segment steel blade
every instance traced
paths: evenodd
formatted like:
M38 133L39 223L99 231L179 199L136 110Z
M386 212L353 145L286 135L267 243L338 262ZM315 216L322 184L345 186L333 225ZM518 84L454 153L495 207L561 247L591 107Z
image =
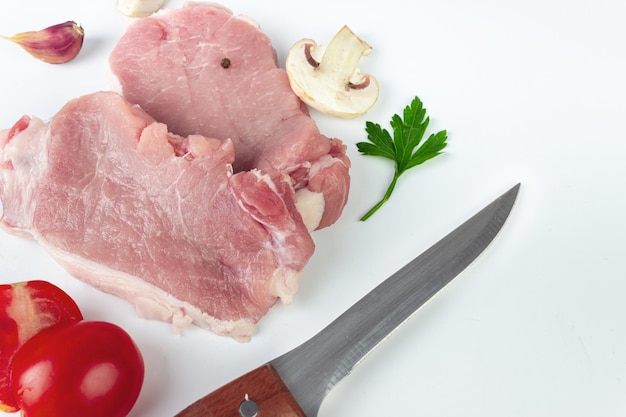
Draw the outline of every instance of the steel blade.
M377 345L435 294L445 286L479 256L500 230L513 207L520 185L517 184L434 245L383 282L315 336L298 347L270 362L279 374L307 416L316 417L324 396L342 379Z

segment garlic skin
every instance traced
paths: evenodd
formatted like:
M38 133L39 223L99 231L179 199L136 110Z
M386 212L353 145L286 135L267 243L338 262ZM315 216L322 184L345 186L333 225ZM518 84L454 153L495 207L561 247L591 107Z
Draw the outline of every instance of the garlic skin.
M68 21L63 23L51 26L41 30L24 32L16 34L11 37L0 36L1 37L17 44L33 56L47 63L54 64L60 64L68 62L74 59L78 54L82 48L84 37L84 29L74 21Z

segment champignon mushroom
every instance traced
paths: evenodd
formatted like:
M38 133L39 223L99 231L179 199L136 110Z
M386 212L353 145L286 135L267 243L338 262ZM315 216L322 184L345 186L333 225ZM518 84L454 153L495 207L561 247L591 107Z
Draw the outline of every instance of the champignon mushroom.
M120 12L130 17L146 17L152 14L160 9L164 3L165 0L117 0L117 7Z
M291 87L295 93L306 103L320 112L341 118L353 118L366 113L376 103L379 92L379 87L375 78L368 74L362 74L356 66L363 55L367 55L372 49L369 45L353 33L348 26L344 26L333 38L325 50L312 39L303 39L294 44L287 57L286 64L286 69Z

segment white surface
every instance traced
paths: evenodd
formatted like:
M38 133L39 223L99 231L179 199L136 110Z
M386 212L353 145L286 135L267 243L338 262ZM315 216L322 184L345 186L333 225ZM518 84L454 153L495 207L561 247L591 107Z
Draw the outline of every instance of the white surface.
M176 337L167 324L137 319L127 303L93 289L69 276L33 242L0 234L0 283L39 278L55 282L74 297L88 318L120 323L135 338L145 358L147 374L144 388L131 417L169 417L201 396L308 339L387 276L512 185L523 183L515 209L495 243L468 269L385 342L326 398L319 417L358 416L586 416L626 416L626 220L625 173L626 137L626 3L620 0L499 2L495 1L353 1L317 0L314 6L299 2L223 0L236 13L252 16L272 38L282 64L288 48L301 37L311 37L325 44L344 23L374 47L372 53L362 61L361 70L375 74L381 85L380 101L367 116L347 122L314 115L323 133L345 139L353 162L351 196L342 219L333 227L315 234L317 249L301 280L301 288L292 306L276 306L260 323L257 335L246 345L193 328ZM7 35L72 19L81 22L86 32L84 50L75 62L58 67L40 63L9 42L0 42L0 128L8 128L24 113L50 118L68 99L108 87L103 63L129 20L116 11L115 0L19 0L0 4L0 33ZM354 143L364 139L365 119L386 125L392 113L400 111L417 94L430 112L432 130L448 129L450 142L445 154L402 176L392 200L366 223L356 221L383 193L391 176L392 163L358 154ZM179 7L180 1L168 1L166 6Z

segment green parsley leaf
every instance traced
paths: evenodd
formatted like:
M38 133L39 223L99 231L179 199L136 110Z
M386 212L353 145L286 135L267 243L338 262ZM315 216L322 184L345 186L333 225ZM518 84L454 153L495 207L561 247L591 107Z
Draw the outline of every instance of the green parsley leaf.
M390 197L396 185L398 178L406 171L431 159L440 154L447 144L447 134L445 130L430 135L426 141L420 146L430 120L426 115L426 110L417 95L412 101L410 105L405 107L402 119L398 114L394 114L390 122L393 134L393 139L389 132L378 124L366 121L366 130L369 142L360 142L355 144L362 155L378 156L389 159L394 161L395 169L393 178L382 199L367 212L360 220L365 221L375 213Z

